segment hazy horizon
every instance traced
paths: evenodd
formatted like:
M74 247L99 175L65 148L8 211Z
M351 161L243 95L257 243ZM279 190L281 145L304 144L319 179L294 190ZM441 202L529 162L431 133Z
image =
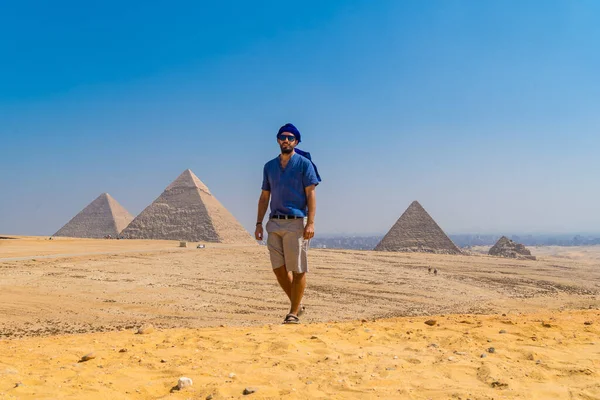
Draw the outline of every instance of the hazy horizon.
M136 1L121 3L111 0L96 5L71 1L1 4L0 9L0 53L8 61L0 64L0 233L19 235L52 235L101 193L108 192L134 216L143 211L183 170L190 168L248 231L253 232L264 163L278 155L275 133L282 124L292 121L304 135L300 148L311 152L324 180L317 190L316 234L386 233L413 200L418 200L447 234L475 233L550 232L558 234L599 231L600 113L600 24L600 3L592 1L379 1L358 0L292 3L268 1L209 4L182 2L167 7Z

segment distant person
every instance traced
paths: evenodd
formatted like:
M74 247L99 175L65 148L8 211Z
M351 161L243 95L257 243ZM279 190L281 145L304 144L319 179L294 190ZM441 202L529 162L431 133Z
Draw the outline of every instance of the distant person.
M258 204L258 214L255 233L256 240L263 240L263 220L270 202L270 213L266 228L268 234L267 245L269 250L272 267L279 284L289 298L291 304L290 309L284 320L285 324L298 324L302 300L306 285L306 272L308 272L307 253L310 239L314 237L314 226L316 210L316 186L320 183L320 178L309 154L295 148L301 140L300 132L293 124L287 124L278 129L277 140L281 154L264 165L262 189Z

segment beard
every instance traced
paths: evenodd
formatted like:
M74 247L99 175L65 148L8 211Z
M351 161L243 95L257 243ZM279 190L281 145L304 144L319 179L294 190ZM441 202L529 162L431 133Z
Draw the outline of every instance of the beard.
M281 153L284 154L289 154L295 149L291 146L280 145Z

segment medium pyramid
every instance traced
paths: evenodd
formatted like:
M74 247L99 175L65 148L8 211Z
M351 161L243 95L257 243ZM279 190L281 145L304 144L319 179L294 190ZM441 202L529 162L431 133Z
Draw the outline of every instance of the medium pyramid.
M112 197L107 193L103 193L74 217L53 236L57 236L87 238L103 238L109 235L116 238L122 230L133 220L133 216L125 209Z
M224 243L256 243L250 235L227 209L211 194L209 190L189 168L167 187L161 195L129 224L121 234L124 238L137 239L156 239L177 240L195 242L200 241Z
M418 252L422 252L444 254L460 254L461 252L458 248L448 237L420 204L415 200L407 209L375 248L376 251Z

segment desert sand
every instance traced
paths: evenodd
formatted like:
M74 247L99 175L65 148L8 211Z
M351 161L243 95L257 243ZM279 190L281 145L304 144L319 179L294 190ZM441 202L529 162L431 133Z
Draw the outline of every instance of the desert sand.
M280 325L287 310L285 299L270 270L267 251L263 246L208 245L203 249L177 247L178 243L165 241L22 238L0 242L0 399L41 398L202 398L282 398L515 399L600 399L600 297L600 248L561 250L531 248L538 261L504 259L480 255L468 256L311 249L311 271L306 298L307 312L299 326ZM181 375L193 379L194 385L179 391L170 391ZM155 328L148 334L136 334L138 328L149 323ZM78 363L82 356L92 351L96 358ZM242 392L247 386L257 391L245 397ZM428 266L439 269L437 277L427 272ZM432 327L423 323L431 318L437 322Z

